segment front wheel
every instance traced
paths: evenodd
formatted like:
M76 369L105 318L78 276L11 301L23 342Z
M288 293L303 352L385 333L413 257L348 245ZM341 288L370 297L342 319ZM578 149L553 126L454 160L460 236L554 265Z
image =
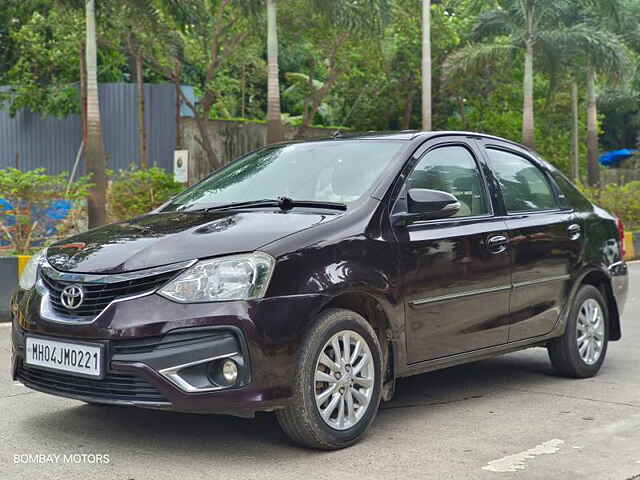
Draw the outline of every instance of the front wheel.
M548 347L549 356L554 367L563 375L576 378L584 378L594 376L599 370L604 360L608 345L609 323L607 304L601 292L592 285L585 285L580 288L576 296L567 320L566 330L563 336L551 342Z
M347 447L360 439L374 419L380 403L382 375L382 356L380 344L374 330L362 316L352 311L343 309L328 309L321 314L308 334L301 348L294 385L294 392L291 405L286 409L277 412L277 418L284 432L295 442L308 447L330 450Z

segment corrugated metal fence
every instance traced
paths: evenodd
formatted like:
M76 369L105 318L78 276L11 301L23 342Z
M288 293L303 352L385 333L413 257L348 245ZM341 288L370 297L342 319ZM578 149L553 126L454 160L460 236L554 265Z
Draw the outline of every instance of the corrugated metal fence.
M71 170L81 141L80 116L74 115L65 118L45 117L29 112L21 111L12 119L6 111L0 111L0 168L15 167L18 157L20 170L28 170L43 167L53 174ZM137 131L137 98L135 84L101 84L99 92L104 140L107 153L107 166L111 169L121 169L139 161ZM156 164L171 171L176 140L175 89L172 84L145 84L146 113L145 119L150 164Z

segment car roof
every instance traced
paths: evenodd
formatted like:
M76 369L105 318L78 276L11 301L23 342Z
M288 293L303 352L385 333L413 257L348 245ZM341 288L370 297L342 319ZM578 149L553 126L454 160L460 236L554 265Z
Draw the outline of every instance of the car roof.
M514 141L496 136L478 132L462 131L429 131L407 130L401 131L376 131L352 133L338 131L331 137L318 138L316 139L311 138L305 141L330 140L405 140L409 141L419 138L426 139L444 136L465 136L480 137L508 143L528 152L533 153L529 148Z

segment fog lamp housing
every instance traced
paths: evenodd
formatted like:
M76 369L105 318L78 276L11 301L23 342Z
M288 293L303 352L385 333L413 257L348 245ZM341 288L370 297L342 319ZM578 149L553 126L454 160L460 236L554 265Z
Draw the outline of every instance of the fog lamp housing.
M161 370L158 372L184 391L189 393L206 392L245 386L250 382L249 370L241 354L237 353L229 356L205 359L200 361Z

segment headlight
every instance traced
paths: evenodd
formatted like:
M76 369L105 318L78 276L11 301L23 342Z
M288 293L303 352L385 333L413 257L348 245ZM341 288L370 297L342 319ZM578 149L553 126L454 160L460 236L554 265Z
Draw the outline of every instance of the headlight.
M158 293L172 300L183 303L192 303L234 300L245 300L263 297L267 289L275 262L274 258L267 254L260 252L255 252L250 254L229 256L210 260L202 260L181 274L167 285L160 289Z
M38 268L40 264L44 261L46 249L43 249L31 257L27 264L20 275L19 284L21 288L27 290L31 289L35 285L37 278Z

